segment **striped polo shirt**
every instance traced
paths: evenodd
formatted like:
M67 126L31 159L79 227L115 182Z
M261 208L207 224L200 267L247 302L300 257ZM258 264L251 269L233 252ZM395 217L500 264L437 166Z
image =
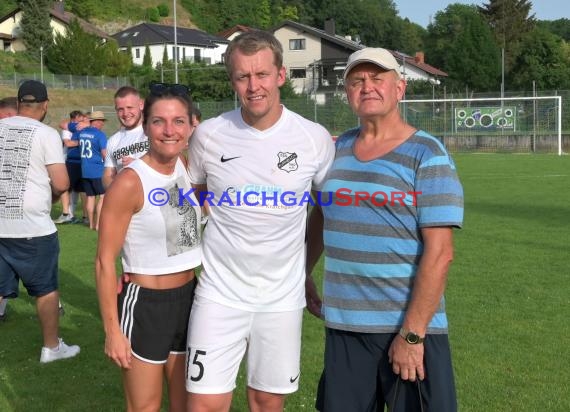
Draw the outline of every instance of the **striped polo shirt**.
M414 280L423 249L421 228L442 226L461 227L463 218L463 192L453 161L439 141L424 131L419 131L388 153L371 161L361 162L353 155L353 145L360 131L357 127L346 132L336 141L336 157L322 191L333 195L330 204L323 206L324 218L325 268L323 310L327 327L340 330L369 333L395 333L401 327L411 295ZM447 333L447 320L443 297L426 333Z

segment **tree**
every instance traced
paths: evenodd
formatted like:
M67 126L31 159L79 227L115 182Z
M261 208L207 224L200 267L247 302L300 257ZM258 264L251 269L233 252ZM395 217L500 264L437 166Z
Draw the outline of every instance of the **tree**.
M497 90L500 83L500 52L493 39L493 35L488 25L475 6L452 4L444 10L437 13L433 24L428 27L428 34L425 41L426 54L433 65L440 68L449 74L448 85L460 90L467 86L478 91Z
M494 34L495 40L498 47L504 49L505 59L505 72L510 72L513 67L515 61L522 51L521 44L523 37L533 29L535 25L535 21L534 14L530 15L529 14L533 4L528 0L489 0L489 3L478 6L479 11L485 18L489 24Z
M169 61L168 56L167 46L165 44L163 51L162 63L163 65L167 63Z
M146 14L145 12L148 21L155 22L159 22L160 20L160 15L158 9L155 7L150 7L146 9Z
M514 63L514 66L510 74L510 83L512 87L521 90L530 90L534 81L538 89L549 90L570 88L570 56L563 40L556 35L551 33L543 29L538 28L526 34L521 41L521 47L525 50L517 58Z
M144 53L142 65L148 67L152 67L152 59L150 49L148 44L146 44L145 47L145 53Z
M97 8L98 7L91 2L94 0L67 0L65 6L71 10L75 15L84 19L89 19L95 15Z
M116 65L116 62L107 61L107 58L116 55L106 52L102 42L97 36L85 32L77 20L73 19L67 28L65 33L56 35L53 46L48 49L47 56L47 64L50 71L57 74L67 73L77 75L104 75L107 65Z
M197 101L215 100L219 101L226 100L233 98L234 94L224 65L207 65L204 63L194 63L184 62L181 67L183 76L183 80L191 89L192 98Z
M570 41L570 19L562 18L557 20L551 21L537 21L537 26L541 28L545 29L559 36L566 41Z
M167 4L163 3L162 3L157 6L157 7L159 14L162 17L168 17L169 15L169 8Z
M410 22L407 18L401 21L402 27L401 33L399 41L399 50L412 55L416 52L424 50L424 38L427 34L427 30L421 26L415 23Z
M101 53L105 62L104 75L111 76L119 76L128 74L132 65L132 54L129 52L120 52L118 44L114 39L109 40L101 46Z
M53 36L50 21L50 16L49 12L51 5L51 0L20 0L20 7L22 11L22 18L20 24L20 32L28 53L36 58L40 58L40 46L46 51L53 43Z
M286 5L283 0L274 0L271 10L272 16L272 26L279 24L285 20L298 21L299 19L299 14L296 5Z

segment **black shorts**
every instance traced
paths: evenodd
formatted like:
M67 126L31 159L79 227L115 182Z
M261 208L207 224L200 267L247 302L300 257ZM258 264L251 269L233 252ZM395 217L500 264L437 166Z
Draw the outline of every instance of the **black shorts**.
M66 167L68 174L70 182L70 190L77 192L84 192L82 181L81 166L80 162L77 163L68 161L66 163Z
M388 405L388 410L396 412L434 411L443 412L457 412L457 403L448 334L427 334L424 344L424 356L425 380L416 382L404 381L394 374L388 356L388 351L393 340L398 334L382 333L356 333L326 328L325 365L318 388L316 409L322 412L344 412L348 411L369 412L384 412L384 405Z
M185 354L189 317L196 284L196 278L179 288L161 290L144 288L134 283L125 283L118 300L118 309L121 328L131 343L132 354L140 360L155 364L162 364L166 362L170 354Z
M94 196L101 195L105 194L105 190L103 186L102 179L100 178L83 178L82 181L83 188L87 196Z

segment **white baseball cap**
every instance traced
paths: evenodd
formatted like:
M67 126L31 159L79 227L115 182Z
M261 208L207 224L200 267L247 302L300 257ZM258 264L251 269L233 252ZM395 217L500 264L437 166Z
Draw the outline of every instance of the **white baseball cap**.
M395 70L398 74L400 70L400 66L390 51L382 48L365 48L354 52L349 56L346 67L343 74L343 79L346 81L347 74L357 65L363 63L372 63L386 70Z

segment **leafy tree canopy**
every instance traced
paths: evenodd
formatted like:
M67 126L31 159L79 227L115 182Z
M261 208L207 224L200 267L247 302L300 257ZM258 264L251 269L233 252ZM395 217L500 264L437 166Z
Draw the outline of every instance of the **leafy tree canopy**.
M84 31L77 20L72 20L64 34L57 34L55 40L54 45L48 50L47 57L47 64L50 71L57 74L66 73L77 75L99 75L106 74L113 75L126 74L130 66L130 57L119 52L116 42L109 42L104 45L98 37Z
M563 18L558 20L550 21L537 21L537 25L541 28L551 32L559 36L563 39L568 42L570 41L570 19Z
M521 52L521 42L524 36L534 28L536 22L533 14L529 15L532 7L532 2L528 0L489 0L489 3L478 6L479 11L485 18L493 31L497 46L505 50L505 63L506 71L509 72L513 66L516 59Z
M509 85L515 89L530 90L534 81L538 89L554 90L559 89L570 89L570 55L566 44L560 37L546 30L537 28L526 34L520 43L524 51L516 58L514 67L509 76Z
M51 0L20 0L20 7L22 10L22 18L20 24L20 32L28 53L32 56L40 58L40 47L45 51L52 45L53 39L52 30L50 24L50 18L49 11L51 7Z
M493 35L489 27L474 5L451 4L442 12L436 13L434 23L429 26L426 41L426 53L434 66L443 68L449 75L448 84L453 88L461 88L466 85L470 88L478 91L497 90L500 83L500 52L493 39Z

